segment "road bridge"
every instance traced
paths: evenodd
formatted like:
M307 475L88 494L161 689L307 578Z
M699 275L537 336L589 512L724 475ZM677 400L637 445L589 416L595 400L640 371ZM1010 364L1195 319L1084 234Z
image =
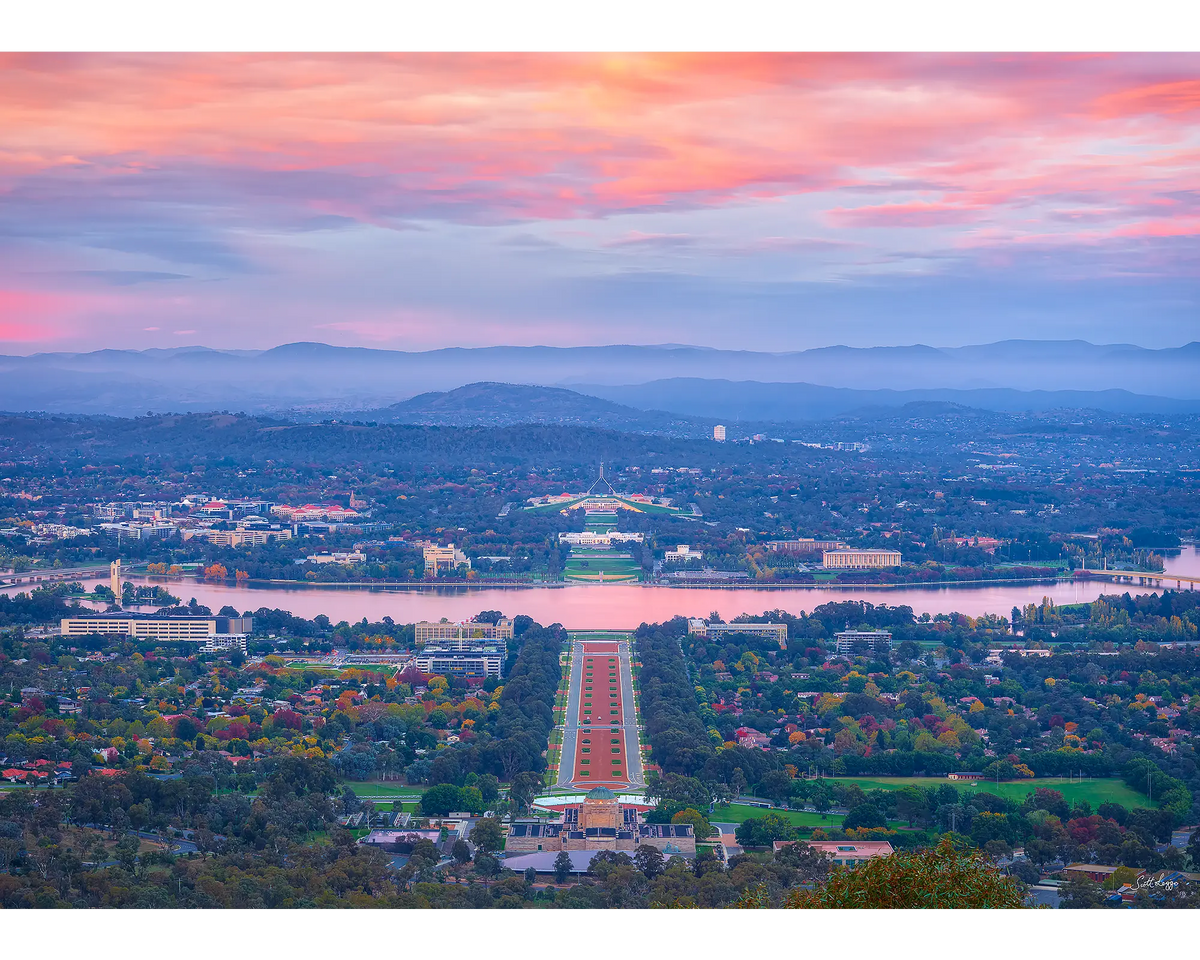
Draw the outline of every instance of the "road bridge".
M1200 576L1192 576L1175 573L1122 570L1083 570L1075 572L1076 579L1106 579L1114 583L1129 583L1147 586L1168 587L1173 583L1177 590L1188 589L1193 591L1200 582Z

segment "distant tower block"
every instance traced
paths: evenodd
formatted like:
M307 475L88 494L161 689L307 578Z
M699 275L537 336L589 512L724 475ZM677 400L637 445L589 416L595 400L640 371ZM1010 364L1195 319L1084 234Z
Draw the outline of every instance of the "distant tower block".
M724 425L719 424L714 426L713 435L714 440L722 442L726 440L726 429Z
M116 559L110 565L110 587L118 603L122 594L121 571L121 563L120 559Z

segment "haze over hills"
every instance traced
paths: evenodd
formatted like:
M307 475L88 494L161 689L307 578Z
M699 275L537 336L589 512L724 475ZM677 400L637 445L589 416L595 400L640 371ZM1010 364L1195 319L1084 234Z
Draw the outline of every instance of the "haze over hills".
M583 388L578 392L567 389L497 383L476 383L445 392L431 392L382 409L354 415L371 421L444 426L509 426L522 423L582 425L677 436L709 436L715 422L738 423L748 432L769 432L792 425L832 419L878 420L927 411L938 414L1020 413L1068 409L1096 410L1118 414L1146 413L1200 415L1200 402L1138 396L1124 392L980 390L865 391L800 384L773 384L685 379L657 381L637 386Z
M146 412L224 409L254 412L359 410L384 407L431 391L444 391L483 381L566 387L587 385L585 392L631 402L625 394L609 389L669 380L755 382L764 385L800 384L865 392L917 390L1126 391L1134 395L1200 401L1200 342L1158 350L1126 345L1095 345L1081 341L1007 341L970 347L830 347L780 354L683 346L504 347L458 348L411 352L296 342L264 351L212 350L204 347L141 351L107 350L79 354L55 353L0 357L0 409L132 415ZM680 411L685 391L669 406L647 399L649 406Z
M871 390L821 386L805 383L776 383L678 378L620 387L578 386L579 392L623 402L640 408L661 410L687 416L781 422L825 419L838 416L871 415L873 411L893 409L917 403L941 403L998 412L1033 412L1060 409L1089 409L1126 414L1200 414L1200 400L1187 400L1134 394L1124 390L1087 391L1069 390L1044 390L1026 391L1004 388L964 390L947 389Z

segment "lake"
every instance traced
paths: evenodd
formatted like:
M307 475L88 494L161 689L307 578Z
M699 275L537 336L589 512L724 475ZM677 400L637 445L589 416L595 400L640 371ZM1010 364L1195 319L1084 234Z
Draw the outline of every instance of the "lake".
M1154 589L1125 584L1116 586L1099 581L923 587L823 587L754 588L701 586L676 587L629 584L574 584L551 587L409 587L219 584L188 581L167 583L168 588L186 602L192 597L215 611L228 604L240 610L277 607L309 619L323 613L335 622L366 619L375 622L388 615L398 622L468 618L483 610L499 610L509 616L525 614L546 625L557 621L569 629L628 629L645 622L660 622L674 616L704 617L716 610L726 622L741 613L755 614L777 608L795 614L831 601L858 599L891 606L908 605L917 613L1010 614L1012 608L1050 597L1057 605L1093 601L1103 593L1145 593ZM1166 573L1200 575L1200 556L1193 544L1166 560Z

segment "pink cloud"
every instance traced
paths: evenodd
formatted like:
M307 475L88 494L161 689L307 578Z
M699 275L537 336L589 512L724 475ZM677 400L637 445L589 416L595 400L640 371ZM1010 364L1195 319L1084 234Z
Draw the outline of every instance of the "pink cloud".
M185 158L222 167L287 172L318 171L355 177L355 191L309 196L314 208L370 221L396 202L396 190L419 193L449 216L556 218L600 215L624 208L711 204L822 191L860 181L863 168L884 169L891 178L934 175L963 190L995 176L997 187L1032 174L1045 162L1082 172L1106 161L1093 146L1105 137L1168 140L1173 119L1192 110L1200 95L1195 58L1149 61L1138 57L837 55L560 55L375 55L19 56L0 60L8 79L0 104L6 142L0 173L81 163L94 172L152 170Z
M60 321L74 304L75 298L36 291L0 288L0 342L36 342L56 339L60 334Z
M864 227L925 227L967 223L980 219L983 207L946 203L917 201L917 202L878 205L855 208L835 208L826 212L830 223L837 227L859 228Z

